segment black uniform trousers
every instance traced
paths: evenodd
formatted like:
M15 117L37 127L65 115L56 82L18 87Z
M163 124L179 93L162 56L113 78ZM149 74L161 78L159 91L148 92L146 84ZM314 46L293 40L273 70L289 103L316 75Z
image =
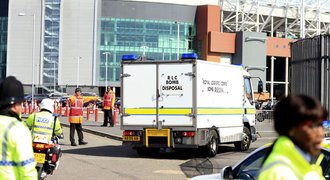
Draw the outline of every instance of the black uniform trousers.
M81 123L70 123L70 141L71 143L75 143L74 134L75 134L75 130L77 131L78 137L79 142L82 142L83 140L82 125Z
M114 126L112 116L112 110L111 109L109 110L104 109L103 112L104 110L104 119L103 126L107 126L108 122L112 128Z

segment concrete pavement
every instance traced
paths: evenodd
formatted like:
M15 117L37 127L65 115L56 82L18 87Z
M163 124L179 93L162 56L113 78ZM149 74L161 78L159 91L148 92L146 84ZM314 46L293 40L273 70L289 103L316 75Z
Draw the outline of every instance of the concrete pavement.
M90 120L87 120L86 113L84 113L84 120L82 126L84 132L86 132L102 136L117 140L122 140L122 130L120 130L120 117L118 112L117 111L116 118L117 120L115 126L113 127L104 127L100 126L103 124L103 113L101 110L98 114L98 121L95 121L95 114L90 114ZM68 117L66 117L62 116L61 118L60 116L61 125L63 126L70 127L70 123L68 121Z

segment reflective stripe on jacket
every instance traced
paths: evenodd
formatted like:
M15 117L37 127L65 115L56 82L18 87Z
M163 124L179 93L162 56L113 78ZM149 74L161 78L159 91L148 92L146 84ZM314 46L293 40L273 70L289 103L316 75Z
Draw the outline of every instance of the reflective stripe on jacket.
M0 169L0 179L19 179L24 180L37 179L37 173L35 168L36 164L34 160L33 150L32 145L31 134L28 128L21 122L14 118L6 116L0 115Z
M265 180L286 179L295 180L295 179L299 180L306 179L324 179L322 172L322 168L321 168L320 164L324 156L321 154L318 158L315 164L311 164L302 156L300 152L298 152L293 142L289 138L284 136L280 136L274 145L273 149L263 165L258 178L260 180Z
M115 100L115 96L114 92L110 90L111 91L109 91L104 94L103 101L103 109L108 110L112 109L114 105Z
M70 106L69 118L69 122L72 123L79 124L77 123L82 123L83 119L83 99L80 95L79 97L75 96L71 96L69 99Z
M59 120L56 116L55 129L54 128L54 115L47 111L42 111L40 112L31 114L28 118L26 122L27 125L33 134L32 135L32 139L34 134L38 134L47 135L48 137L48 141L50 141L53 134L53 128L54 130L54 134L57 135L61 135L62 133L62 131Z

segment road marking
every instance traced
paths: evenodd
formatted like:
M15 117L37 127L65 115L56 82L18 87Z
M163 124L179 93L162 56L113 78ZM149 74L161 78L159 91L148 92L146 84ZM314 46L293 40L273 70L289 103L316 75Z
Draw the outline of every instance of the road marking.
M181 171L175 170L157 170L152 173L165 174L176 174L180 175L185 174Z

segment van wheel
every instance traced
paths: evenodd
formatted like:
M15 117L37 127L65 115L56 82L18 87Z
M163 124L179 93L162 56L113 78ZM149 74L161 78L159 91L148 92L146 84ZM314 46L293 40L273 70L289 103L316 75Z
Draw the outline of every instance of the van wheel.
M210 140L208 144L207 146L206 144L206 151L205 151L207 156L212 157L216 156L217 155L219 142L218 141L218 136L215 130L211 130L210 136Z
M236 150L241 151L246 151L248 150L251 143L251 135L250 130L246 127L243 128L242 141L236 142L235 141L234 145L236 149Z

